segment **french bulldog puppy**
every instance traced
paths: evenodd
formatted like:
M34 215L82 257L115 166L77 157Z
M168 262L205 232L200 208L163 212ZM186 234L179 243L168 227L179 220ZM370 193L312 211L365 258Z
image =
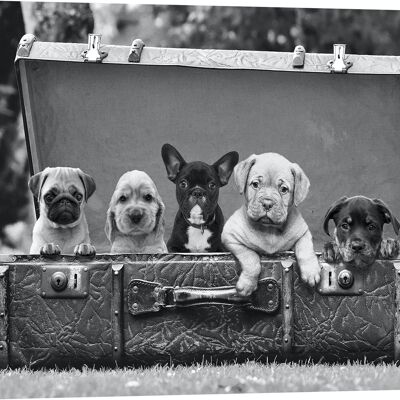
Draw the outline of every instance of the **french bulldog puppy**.
M224 222L223 214L218 204L219 189L227 184L239 157L237 152L233 151L226 154L217 161L211 165L201 161L186 162L179 152L170 144L165 144L162 148L162 157L170 180L176 184L176 196L179 207L175 220L171 236L167 243L168 251L173 252L219 252L224 250L221 244L221 234Z
M294 250L302 279L311 286L315 286L320 280L320 266L314 251L311 233L297 206L305 199L308 193L310 184L309 179L299 165L291 162L279 154L275 153L266 153L259 155L253 155L238 164L234 170L234 179L240 193L244 195L244 204L227 220L222 233L222 243L238 260L242 269L236 287L238 294L244 296L250 295L257 287L258 278L261 271L260 254L272 254L293 249Z
M78 168L62 167L48 167L30 178L28 185L33 194L40 204L40 215L34 226L30 254L54 255L62 253L74 253L80 255L94 255L96 250L90 243L88 226L84 213L85 204L96 188L93 178Z
M396 234L398 234L400 226L399 222L384 202L378 199L371 199L367 197L358 195L351 197L342 197L331 205L325 216L323 225L325 233L329 234L329 221L333 219L335 226L333 235L334 241L326 243L323 250L323 258L328 262L333 263L342 261L346 263L352 263L357 267L370 265L378 258L385 259L396 258L399 253L399 242L394 239L383 239L383 228L384 224L391 223Z
M111 244L111 253L167 253L167 248L164 242L164 214L165 206L153 181L148 174L142 171L134 170L125 173L121 176L113 193L107 213L107 218L105 228L105 232Z

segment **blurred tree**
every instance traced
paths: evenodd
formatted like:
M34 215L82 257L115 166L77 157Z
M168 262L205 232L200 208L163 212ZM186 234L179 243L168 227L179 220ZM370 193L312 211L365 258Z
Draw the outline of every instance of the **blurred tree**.
M89 3L67 3L41 2L32 3L24 2L22 4L27 32L32 33L42 41L59 42L87 42L87 34L93 32L94 22L93 16Z
M164 45L175 47L215 48L278 51L293 51L296 44L303 44L308 52L332 52L332 44L337 43L348 43L348 52L360 54L373 54L392 55L400 53L400 44L398 40L400 33L400 11L363 10L301 9L277 8L267 8L192 6L174 6L154 5L153 12L156 26L164 29L165 34Z
M400 11L370 10L342 10L308 9L302 13L301 23L304 34L306 49L311 52L331 52L333 43L344 43L348 44L348 51L355 54L390 55L395 55L400 53L400 43L398 39L400 36Z
M296 23L297 19L296 9L269 8L221 7L203 6L199 7L191 6L167 6L157 5L152 7L157 24L168 27L167 32L170 45L177 47L212 48L237 49L266 49L276 51L290 51L294 48L296 39L299 34Z
M5 226L26 218L27 214L26 206L28 199L26 188L26 179L28 172L23 135L18 132L17 126L20 107L19 102L13 64L18 43L24 32L24 27L20 3L14 2L0 2L0 46L2 53L0 60L0 188L0 247L2 242L8 242L4 230Z

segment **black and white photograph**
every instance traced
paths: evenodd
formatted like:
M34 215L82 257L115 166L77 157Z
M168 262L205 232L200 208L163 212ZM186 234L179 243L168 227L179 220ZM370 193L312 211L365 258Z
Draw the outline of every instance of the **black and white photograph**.
M341 7L333 2L319 6L188 2L107 3L0 1L0 398L56 398L181 395L216 395L304 393L364 398L369 392L390 398L400 394L400 8L379 4Z

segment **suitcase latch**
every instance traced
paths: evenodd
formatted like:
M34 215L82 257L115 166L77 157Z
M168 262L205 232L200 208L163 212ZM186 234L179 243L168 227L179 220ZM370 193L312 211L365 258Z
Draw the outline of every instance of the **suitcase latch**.
M331 73L347 73L347 71L353 64L352 62L348 61L345 60L346 56L345 52L346 46L346 44L334 44L334 59L328 62L328 66L330 70Z
M258 282L258 288L251 296L245 297L239 296L234 286L214 287L178 287L164 286L159 283L136 279L132 280L128 286L128 306L129 312L133 315L138 315L153 312L157 312L164 308L172 308L214 304L240 305L250 309L272 314L278 311L280 304L280 292L278 284L276 280L272 278L264 278Z
M321 278L317 290L322 295L356 296L364 294L364 273L359 269L346 266L343 264L334 265L326 263L321 263Z
M89 288L89 272L86 266L74 264L60 264L55 265L49 264L42 265L42 274L41 289L40 293L43 298L84 298L88 296Z
M83 51L81 54L84 60L84 62L97 63L101 63L103 59L107 57L108 53L100 50L101 38L101 34L89 34L88 37L88 49Z

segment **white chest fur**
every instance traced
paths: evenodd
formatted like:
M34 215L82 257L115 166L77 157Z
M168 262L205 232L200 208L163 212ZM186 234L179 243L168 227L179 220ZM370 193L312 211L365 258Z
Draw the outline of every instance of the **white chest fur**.
M204 229L204 232L200 229L189 226L187 231L188 239L188 243L184 246L191 252L203 252L207 250L210 246L207 240L211 237L212 233L209 229Z

